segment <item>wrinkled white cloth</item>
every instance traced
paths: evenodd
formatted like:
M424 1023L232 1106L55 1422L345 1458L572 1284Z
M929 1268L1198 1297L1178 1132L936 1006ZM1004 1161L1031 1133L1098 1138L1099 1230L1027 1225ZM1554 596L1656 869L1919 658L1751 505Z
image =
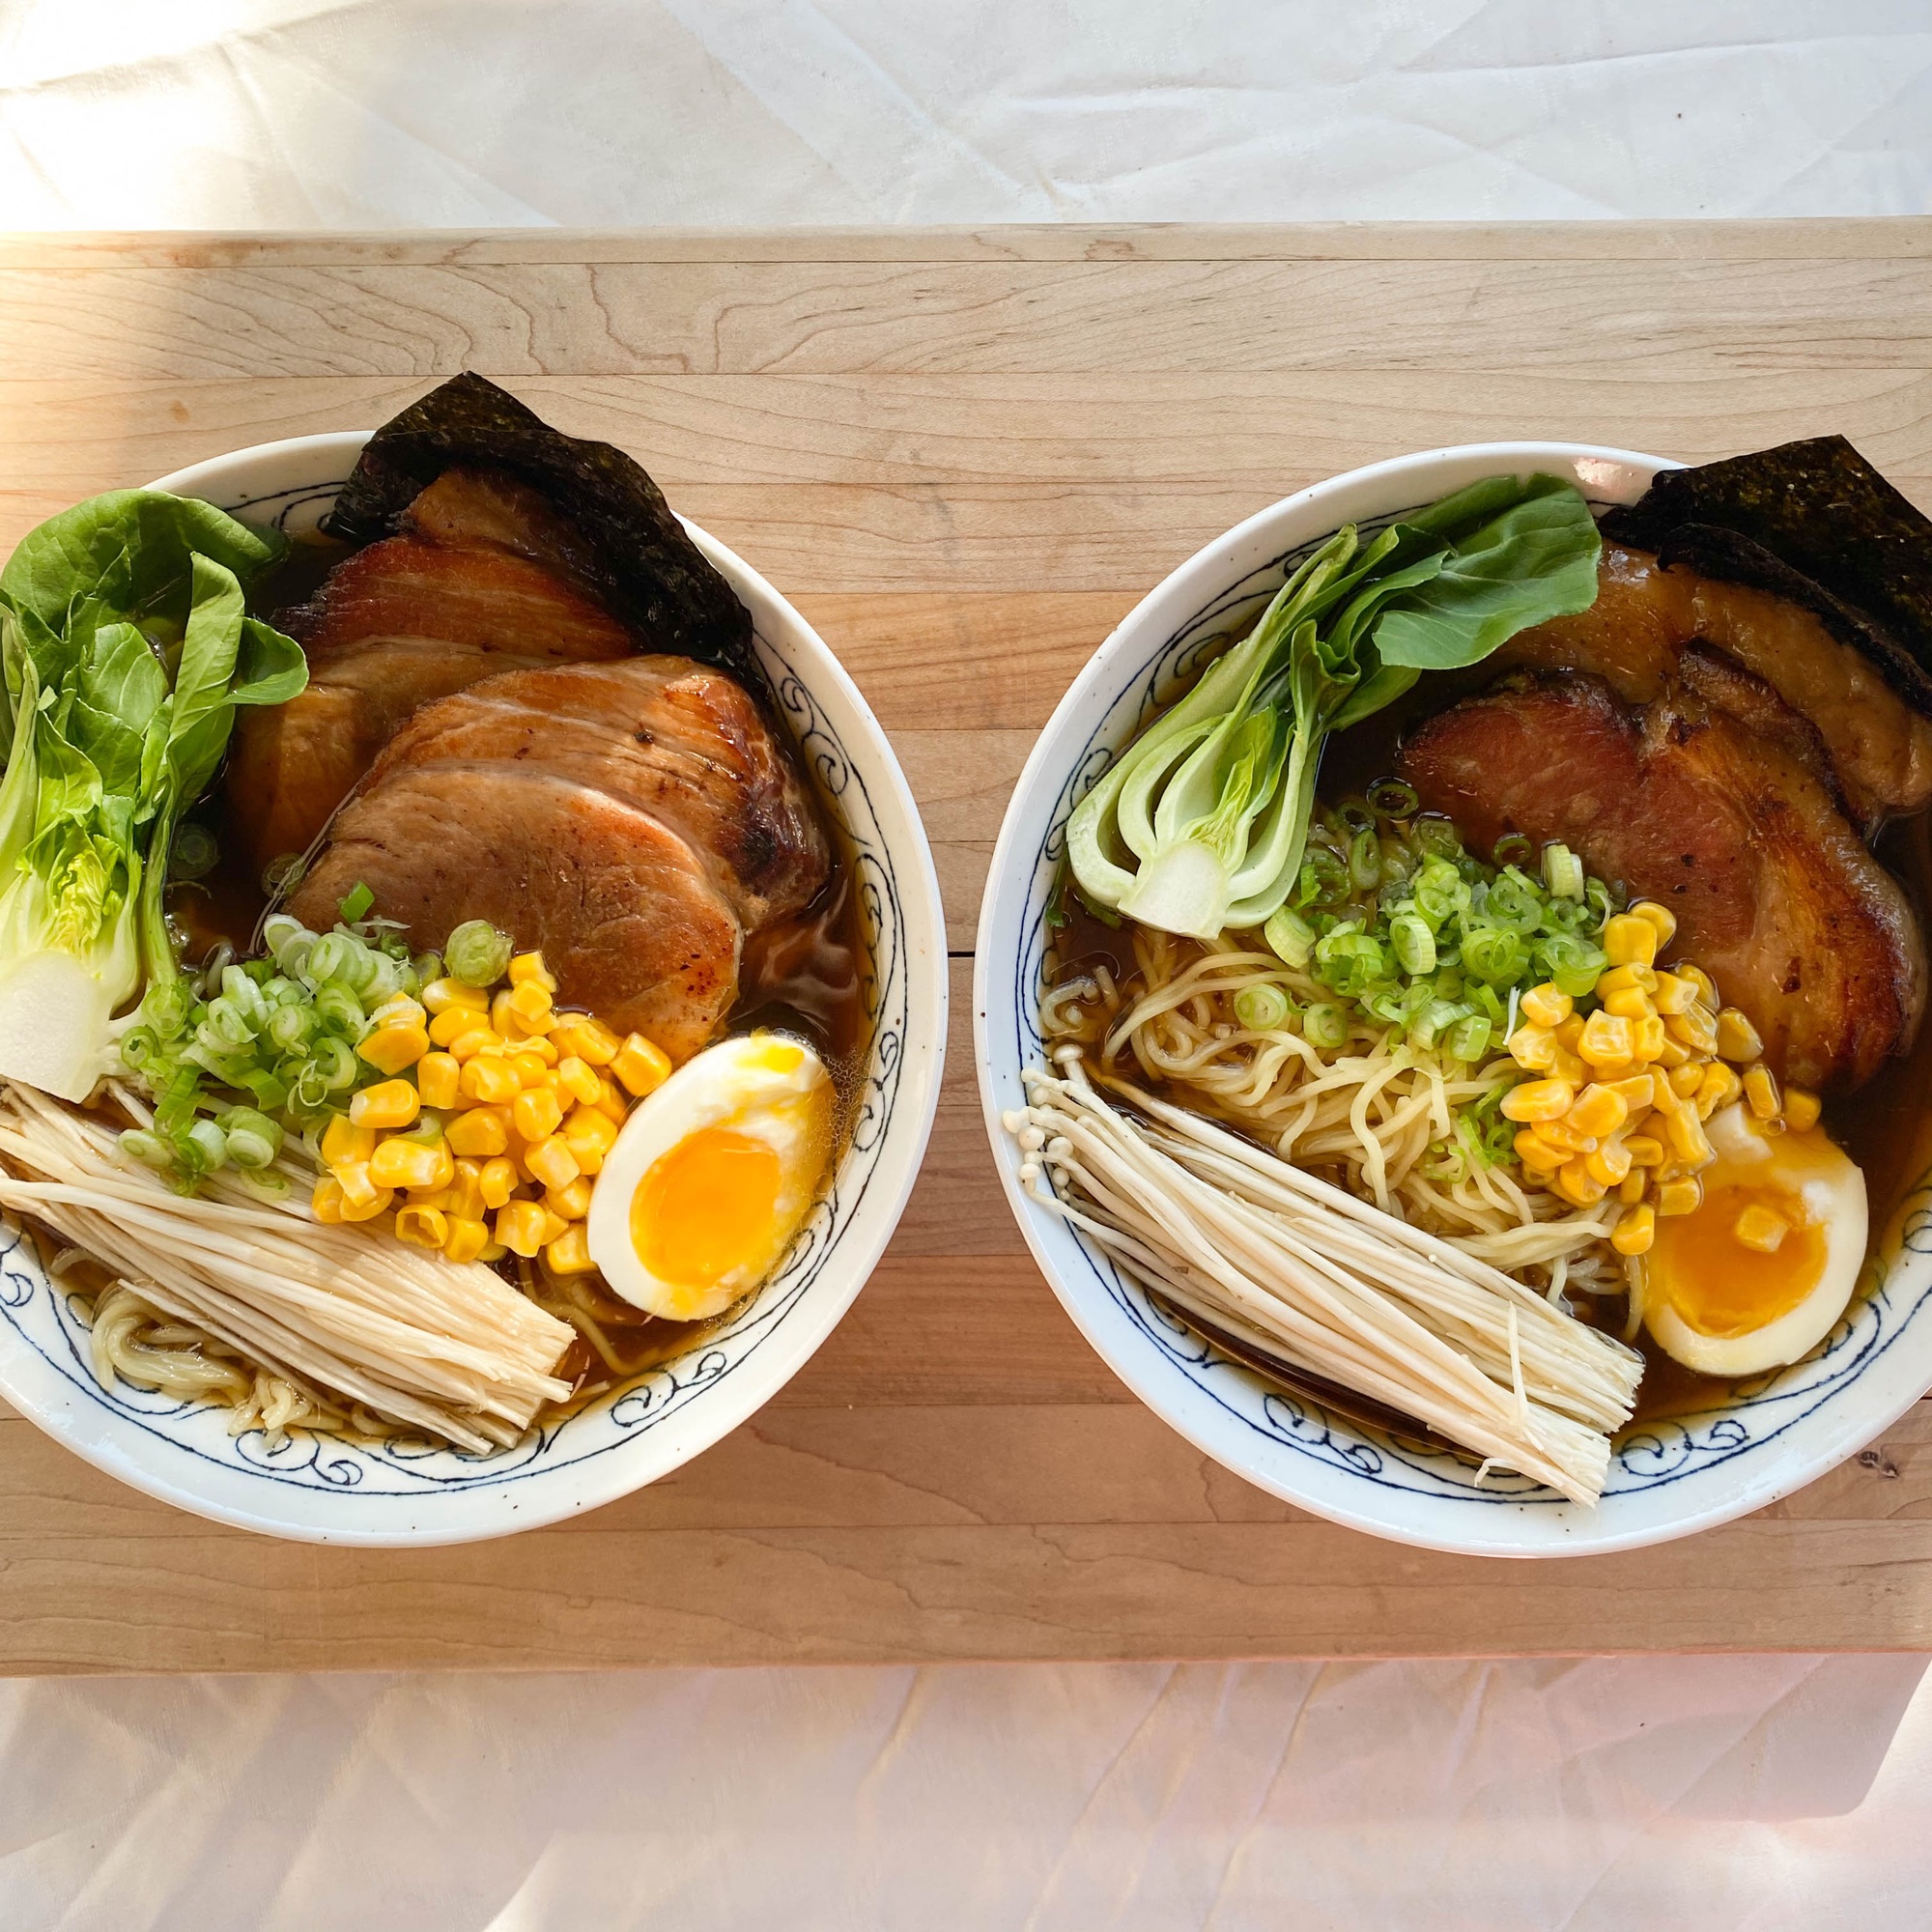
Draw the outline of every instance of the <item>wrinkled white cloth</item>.
M255 1679L0 1684L0 1926L75 1932L625 1932L625 1928L1158 1928L1616 1932L1690 1920L1703 1932L1918 1932L1932 1895L1932 1701L1918 1659L1646 1659L1561 1663L887 1668L642 1673L616 1677ZM1648 0L1555 6L1545 0L0 0L0 227L120 229L1797 215L1932 210L1932 7L1927 0Z
M0 0L0 227L175 228L1198 220L1783 215L1923 213L1932 206L1932 10L1923 0Z
M1923 1798L1932 1776L1932 1689L1909 1705L1920 1660L1878 1657L1320 1665L1037 1665L667 1672L595 1677L194 1679L14 1686L0 1702L0 1917L13 1932L616 1932L771 1927L771 1932L1622 1932L1690 1923L1703 1932L1919 1932L1932 1884Z

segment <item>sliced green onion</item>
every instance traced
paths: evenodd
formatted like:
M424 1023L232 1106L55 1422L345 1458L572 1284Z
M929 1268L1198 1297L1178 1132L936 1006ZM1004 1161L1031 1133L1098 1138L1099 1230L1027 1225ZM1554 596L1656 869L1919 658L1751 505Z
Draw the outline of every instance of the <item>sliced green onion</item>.
M338 902L338 913L343 923L352 925L365 917L375 905L375 895L365 882L358 881L349 894Z
M1344 1008L1334 1003L1318 1003L1306 1008L1302 1017L1302 1034L1310 1044L1324 1052L1331 1052L1340 1048L1348 1038L1349 1025Z
M1420 804L1419 796L1411 784L1395 778L1385 778L1376 781L1369 786L1366 796L1369 808L1379 818L1395 820L1408 819L1417 811Z
M219 861L219 846L213 834L207 826L187 820L177 827L168 854L167 870L170 879L190 881L200 879L213 870Z
M1286 993L1275 983L1264 981L1243 988L1234 1001L1236 1017L1245 1028L1257 1032L1269 1032L1279 1029L1288 1016L1290 1004Z
M1448 1052L1452 1058L1467 1063L1474 1063L1482 1059L1489 1050L1492 1035L1492 1022L1483 1014L1470 1014L1450 1028L1446 1043Z
M1584 896L1585 877L1581 860L1561 841L1550 841L1543 850L1543 867L1545 879L1550 893L1557 897L1578 901Z
M1316 928L1301 914L1285 905L1271 916L1264 928L1264 938L1269 949L1288 965L1298 970L1308 966L1318 936Z
M1391 943L1397 959L1405 972L1412 976L1433 974L1438 961L1435 936L1425 920L1411 911L1399 914L1390 921Z
M494 984L506 972L514 947L511 937L486 921L478 920L464 923L449 935L443 952L449 976L464 984L480 988Z

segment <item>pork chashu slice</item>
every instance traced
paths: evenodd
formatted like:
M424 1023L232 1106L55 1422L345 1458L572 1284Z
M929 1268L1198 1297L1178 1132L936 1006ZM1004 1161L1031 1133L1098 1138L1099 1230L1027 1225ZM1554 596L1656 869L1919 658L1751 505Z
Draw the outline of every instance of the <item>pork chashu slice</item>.
M237 719L227 784L259 868L279 855L304 851L395 730L420 705L502 669L622 659L639 648L634 635L555 571L490 542L454 544L408 533L370 545L334 567L312 603L277 617L304 646L311 670L307 689L284 706L252 709Z
M826 839L801 779L749 695L728 675L680 656L656 655L559 669L526 669L497 674L416 711L378 758L368 782L374 787L404 767L499 760L538 768L595 787L660 819L691 842L749 932L804 908L823 885L830 867Z
M540 949L558 980L558 1003L591 1009L618 1032L640 1031L680 1063L706 1044L735 1001L743 929L732 905L693 844L662 819L599 788L534 764L493 760L402 765L363 790L340 812L324 852L290 899L288 909L312 929L326 930L335 922L337 903L360 882L372 891L379 915L402 922L413 946L435 947L463 921L485 918L512 935L519 950Z
M1910 707L1863 654L1832 635L1814 612L1757 588L1706 578L1686 567L1662 568L1650 553L1606 544L1600 566L1598 599L1587 611L1537 625L1507 641L1492 663L1598 673L1628 703L1651 703L1676 677L1682 653L1701 640L1762 680L1818 730L1850 810L1867 828L1889 815L1913 813L1932 802L1932 722Z
M1762 1037L1773 1070L1808 1087L1853 1088L1911 1043L1925 999L1923 938L1898 886L1878 865L1791 738L1776 743L1678 687L1640 711L1626 708L1597 677L1547 673L1457 705L1423 724L1402 748L1398 765L1429 810L1449 814L1474 848L1487 851L1506 832L1569 844L1593 873L1671 907L1679 923L1670 955L1692 959L1713 975L1723 1000L1744 1009Z

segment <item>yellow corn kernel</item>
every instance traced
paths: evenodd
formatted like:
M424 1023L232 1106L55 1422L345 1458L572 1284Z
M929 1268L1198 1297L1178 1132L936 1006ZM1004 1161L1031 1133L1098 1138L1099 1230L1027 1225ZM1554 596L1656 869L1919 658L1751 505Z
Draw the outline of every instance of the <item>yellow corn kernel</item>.
M316 1182L311 1199L311 1208L316 1219L324 1225L340 1225L343 1220L344 1196L340 1181L332 1175L325 1175Z
M1733 1226L1733 1236L1740 1244L1754 1251L1768 1254L1776 1252L1790 1231L1790 1223L1776 1211L1754 1203L1744 1208Z
M579 1103L594 1106L602 1092L602 1079L592 1067L579 1057L572 1055L560 1060L555 1068L561 1089Z
M481 1163L470 1156L454 1160L454 1177L446 1192L445 1211L454 1219L480 1219L486 1206L481 1189Z
M578 1161L582 1174L592 1177L598 1174L618 1134L617 1124L597 1106L581 1104L572 1111L561 1129L562 1137Z
M1614 1015L1636 1022L1656 1016L1657 1010L1649 995L1639 988L1632 986L1612 992L1603 1003L1605 1009Z
M1598 1146L1598 1137L1577 1130L1566 1119L1537 1122L1532 1129L1548 1147L1558 1151L1565 1156L1590 1152Z
M432 1045L447 1049L459 1037L486 1024L487 1015L472 1008L462 1006L448 1006L436 1012L430 1021L427 1030Z
M1678 923L1676 917L1666 905L1655 900L1637 900L1628 908L1629 915L1646 920L1657 929L1659 948L1667 946L1676 934Z
M374 1223L387 1214L394 1201L394 1190L380 1189L368 1203L360 1205L352 1204L345 1195L341 1212L344 1223L363 1224Z
M545 1207L566 1221L581 1220L587 1215L592 1194L592 1184L589 1179L581 1177L561 1188L547 1187L543 1197Z
M371 1180L383 1187L430 1190L447 1187L454 1176L453 1158L445 1145L429 1145L393 1135L379 1146L367 1166Z
M370 1178L368 1161L340 1163L330 1169L341 1189L344 1202L349 1209L365 1208L384 1191Z
M641 1035L634 1032L627 1037L611 1065L611 1071L634 1096L642 1097L661 1086L671 1070L671 1063L661 1047Z
M1626 1144L1620 1140L1612 1139L1584 1156L1585 1171L1595 1179L1603 1183L1606 1190L1618 1187L1633 1171L1633 1163Z
M384 1026L379 1024L356 1047L358 1057L384 1074L401 1075L417 1065L430 1049L427 1034L422 1026ZM412 1084L393 1081L388 1084Z
M1684 1012L1698 999L1698 989L1691 980L1673 972L1659 971L1656 975L1656 984L1651 997L1658 1011L1665 1016Z
M526 1090L544 1087L551 1069L542 1058L521 1042L514 1053L508 1056L510 1064L517 1073L521 1086Z
M1718 1049L1718 1015L1700 1000L1681 1012L1673 1012L1662 1025L1673 1039L1681 1039L1692 1053L1716 1053Z
M1719 1061L1704 1064L1702 1078L1693 1102L1699 1121L1708 1121L1714 1113L1737 1098L1743 1085L1733 1068Z
M377 1137L374 1127L356 1124L346 1115L339 1114L331 1117L321 1138L322 1164L330 1168L347 1163L366 1162L376 1147Z
M563 1234L547 1245L544 1252L547 1264L553 1272L565 1275L587 1272L597 1265L589 1255L586 1231L581 1222L567 1228Z
M1634 1022L1634 1057L1639 1063L1653 1063L1661 1057L1667 1038L1664 1023L1662 1017L1654 1013Z
M1768 1066L1761 1062L1749 1067L1742 1079L1744 1094L1752 1114L1760 1121L1770 1121L1780 1113L1780 1097L1777 1082Z
M447 1212L452 1196L452 1186L410 1189L406 1206L413 1208L431 1208Z
M1631 962L1610 967L1599 976L1595 990L1600 1000L1605 1001L1620 993L1637 991L1649 996L1655 989L1658 976L1649 966L1640 962Z
M1618 1253L1632 1257L1646 1254L1654 1243L1657 1210L1648 1205L1640 1204L1629 1208L1619 1220L1611 1236L1611 1244Z
M508 1203L497 1212L495 1227L496 1239L510 1251L526 1258L534 1258L542 1247L549 1217L539 1203L518 1199Z
M469 1157L485 1158L504 1153L509 1144L509 1115L506 1105L473 1107L456 1116L446 1129L445 1138L453 1153Z
M1689 1063L1691 1058L1690 1049L1678 1040L1669 1037L1667 1030L1662 1029L1663 1037L1658 1052L1653 1057L1654 1064L1671 1071Z
M1665 1157L1665 1149L1662 1141L1650 1135L1631 1135L1626 1137L1623 1144L1634 1168L1648 1169L1662 1166Z
M1553 1029L1572 1016L1574 1009L1574 1000L1552 982L1545 982L1523 994L1520 1004L1521 1013L1526 1021L1541 1028Z
M420 1109L420 1098L416 1087L409 1081L395 1078L366 1088L353 1095L350 1104L350 1119L353 1124L377 1129L403 1128L414 1123Z
M1634 1167L1615 1190L1618 1201L1624 1206L1634 1206L1642 1202L1649 1179L1643 1169Z
M381 1002L370 1013L371 1022L378 1029L402 1027L426 1028L428 1019L427 1011L416 1000L406 994L398 993Z
M1683 1066L1672 1069L1668 1077L1668 1083L1672 1095L1679 1099L1692 1099L1701 1088L1704 1068L1703 1064L1688 1063Z
M562 1188L580 1177L581 1168L567 1142L556 1134L530 1144L524 1155L524 1163L533 1178L547 1187Z
M478 1055L463 1064L459 1085L461 1097L485 1104L504 1104L514 1101L522 1091L521 1082L513 1066L503 1058Z
M459 1062L467 1064L479 1057L501 1057L505 1043L501 1036L488 1025L472 1025L447 1042L448 1050Z
M1703 1127L1692 1108L1686 1106L1668 1116L1665 1124L1665 1141L1671 1151L1682 1161L1690 1167L1700 1167L1708 1163L1715 1155Z
M509 1038L512 1025L516 1023L518 1018L511 1004L511 990L506 987L495 992L491 998L489 1009L489 1023L497 1032Z
M1616 1132L1624 1125L1629 1114L1629 1105L1625 1098L1611 1087L1602 1084L1593 1084L1584 1089L1563 1118L1565 1124L1581 1134L1601 1139Z
M1600 1082L1624 1100L1629 1115L1633 1116L1655 1105L1655 1087L1653 1075L1647 1072L1638 1072L1613 1082Z
M631 1104L630 1097L609 1074L602 1074L603 1089L596 1106L620 1126L627 1121Z
M1584 1017L1574 1010L1553 1028L1560 1048L1575 1052L1580 1040L1585 1023Z
M545 1228L542 1244L548 1248L567 1234L572 1224L552 1210L545 1208Z
M1547 1079L1521 1083L1511 1089L1503 1097L1500 1109L1505 1118L1523 1122L1559 1120L1569 1112L1576 1099L1576 1091L1571 1083L1558 1079Z
M615 1058L620 1042L611 1031L590 1015L574 1013L561 1016L554 1034L560 1052L575 1055L595 1067L608 1066Z
M397 1238L407 1243L440 1251L449 1238L449 1224L446 1215L437 1208L410 1206L398 1210L394 1231Z
M1696 989L1698 1002L1715 1013L1721 1005L1715 982L1707 973L1693 963L1679 961L1672 968L1673 972L1690 980Z
M462 1264L479 1260L491 1242L489 1226L480 1218L452 1216L448 1219L448 1235L442 1248L443 1256L453 1263Z
M1658 1190L1655 1209L1660 1216L1680 1216L1694 1213L1702 1204L1703 1194L1702 1182L1694 1177L1684 1177L1662 1183Z
M478 1185L484 1208L492 1209L500 1208L511 1200L520 1182L520 1177L515 1162L502 1154L484 1161L479 1171Z
M509 1009L526 1025L542 1020L551 1015L554 1004L552 990L536 980L526 980L512 985L508 997Z
M563 1109L555 1094L546 1086L521 1092L512 1103L511 1120L513 1130L526 1142L539 1142L555 1133L563 1118Z
M457 1106L462 1064L446 1052L433 1051L425 1054L416 1064L416 1082L422 1104L439 1110L448 1110Z
M1588 1083L1593 1077L1592 1069L1574 1052L1559 1044L1552 1066L1548 1069L1550 1076L1567 1082L1577 1089Z
M482 989L473 987L446 976L431 982L422 989L421 1003L431 1014L439 1016L453 1009L478 1014L487 1013L490 996Z
M1660 939L1659 929L1648 919L1626 913L1611 917L1606 923L1602 942L1605 954L1613 966L1636 964L1648 967L1654 963Z
M1507 1046L1512 1057L1521 1068L1531 1071L1546 1071L1553 1065L1558 1049L1554 1034L1548 1028L1525 1024L1508 1037Z
M554 996L557 988L557 980L547 967L540 950L515 955L510 962L507 977L512 987L533 982Z
M1513 1145L1520 1160L1525 1168L1540 1174L1553 1174L1569 1156L1569 1151L1553 1148L1533 1128L1523 1127L1515 1134Z
M1794 1131L1805 1131L1816 1124L1822 1109L1818 1095L1805 1090L1787 1086L1783 1094L1783 1115L1787 1126Z
M1567 1162L1554 1179L1552 1185L1555 1191L1579 1208L1590 1207L1601 1201L1608 1190L1604 1184L1588 1172L1587 1157L1578 1155Z
M1577 1049L1580 1057L1590 1064L1599 1067L1630 1062L1634 1058L1634 1035L1632 1022L1625 1018L1600 1010L1588 1017Z
M559 1057L557 1048L548 1035L532 1034L519 1044L519 1052L534 1055L550 1068L554 1068Z
M1717 1015L1717 1050L1721 1057L1741 1065L1762 1058L1763 1043L1754 1026L1742 1010L1734 1007L1725 1007Z

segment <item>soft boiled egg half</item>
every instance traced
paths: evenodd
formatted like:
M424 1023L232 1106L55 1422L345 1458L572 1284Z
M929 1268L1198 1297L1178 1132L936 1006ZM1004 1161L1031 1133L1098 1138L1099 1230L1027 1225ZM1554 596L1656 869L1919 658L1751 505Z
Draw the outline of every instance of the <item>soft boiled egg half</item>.
M1864 1261L1868 1229L1867 1194L1861 1170L1816 1127L1767 1135L1741 1101L1713 1117L1706 1129L1717 1158L1702 1172L1703 1202L1692 1213L1659 1220L1644 1277L1644 1320L1654 1339L1672 1358L1701 1375L1729 1378L1752 1375L1799 1361L1829 1333L1850 1301Z
M587 1221L588 1251L613 1293L654 1315L682 1322L715 1316L758 1286L775 1267L812 1207L832 1150L836 1089L823 1064L809 1044L760 1030L712 1045L677 1069L632 1111L595 1181Z

